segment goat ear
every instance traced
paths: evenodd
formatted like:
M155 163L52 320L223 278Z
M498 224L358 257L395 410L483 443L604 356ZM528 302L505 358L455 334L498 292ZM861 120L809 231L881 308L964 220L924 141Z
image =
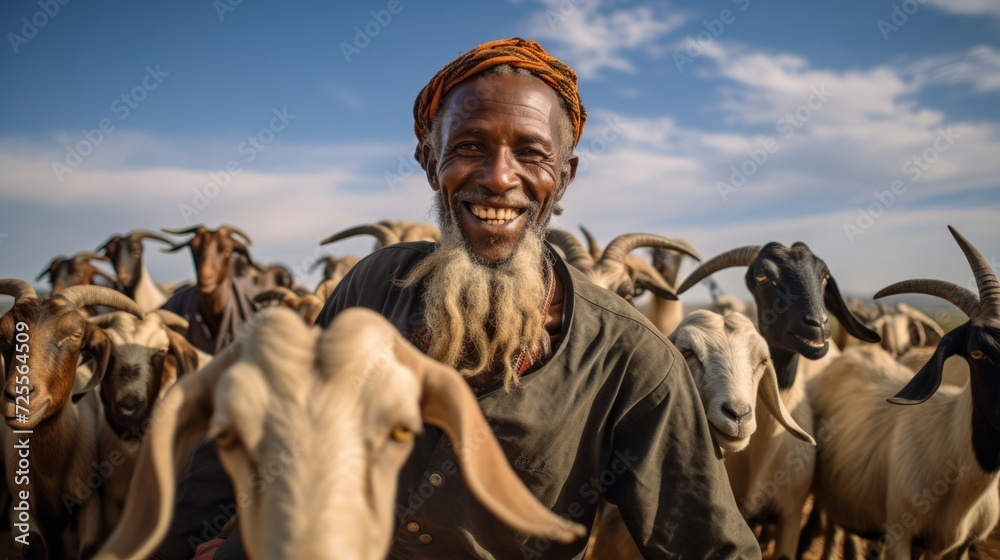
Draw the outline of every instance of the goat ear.
M95 324L87 322L84 338L81 346L83 350L95 363L92 376L84 388L72 395L72 402L78 402L87 393L97 387L104 378L110 359L112 347L112 342L102 328Z
M166 329L167 334L170 342L170 353L176 361L178 377L188 373L192 373L198 370L199 366L199 357L192 344L179 334L172 330Z
M851 312L844 301L834 278L829 276L824 294L824 303L827 308L841 323L845 330L853 336L865 342L874 343L881 342L881 337L875 332L863 325Z
M772 362L768 360L764 374L758 386L758 396L760 400L779 423L793 436L814 446L816 442L813 437L797 424L788 411L781 398L775 369Z
M941 384L943 367L946 360L957 353L962 344L968 337L970 322L966 323L947 334L940 342L929 360L909 382L893 397L887 400L892 404L903 405L911 405L923 403L927 400L937 391Z
M214 390L222 374L236 361L240 353L237 343L196 373L184 376L167 393L152 412L155 427L140 447L135 469L130 485L121 520L98 554L98 558L148 558L165 534L172 519L177 474L188 461L191 448L203 438L214 410Z
M424 421L442 429L452 442L467 487L482 505L508 526L528 536L549 538L558 542L572 542L586 533L586 529L581 525L567 521L554 514L534 497L517 476L487 423L471 390L458 372L424 355L401 337L397 337L395 353L400 362L412 369L422 385L421 408Z

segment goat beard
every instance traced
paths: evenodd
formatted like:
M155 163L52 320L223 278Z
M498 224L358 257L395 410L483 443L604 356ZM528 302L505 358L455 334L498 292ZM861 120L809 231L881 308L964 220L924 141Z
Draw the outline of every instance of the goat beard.
M456 219L444 215L438 203L441 234L438 249L419 263L402 283L405 288L423 282L424 326L429 336L428 356L456 369L465 377L472 377L490 371L503 376L504 390L509 391L519 384L518 360L525 352L530 356L551 351L549 337L544 327L543 306L548 295L543 235L546 227L529 227L509 258L499 263L484 263L473 255Z

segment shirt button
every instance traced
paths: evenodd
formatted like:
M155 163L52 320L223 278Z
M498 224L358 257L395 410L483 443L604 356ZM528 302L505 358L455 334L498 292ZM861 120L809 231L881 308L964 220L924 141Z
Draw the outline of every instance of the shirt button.
M432 541L432 537L428 534L421 534L418 538L419 542L426 545L426 544L430 544Z
M407 524L407 530L414 533L418 532L420 528L419 524L415 522L411 522Z
M430 484L436 487L440 486L443 482L443 477L439 474L435 473L430 475L429 480Z

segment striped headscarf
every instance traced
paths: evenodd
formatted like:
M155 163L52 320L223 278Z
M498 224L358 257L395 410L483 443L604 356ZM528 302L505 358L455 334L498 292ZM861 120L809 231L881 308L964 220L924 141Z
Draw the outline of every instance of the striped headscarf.
M516 68L524 68L553 88L566 103L574 131L573 146L577 145L582 134L587 116L577 91L577 75L569 66L547 53L538 42L517 38L512 38L485 43L459 56L438 72L419 94L414 105L414 127L418 142L415 158L423 164L423 154L426 140L431 131L433 120L441 106L441 102L450 91L464 81L497 66L507 64Z

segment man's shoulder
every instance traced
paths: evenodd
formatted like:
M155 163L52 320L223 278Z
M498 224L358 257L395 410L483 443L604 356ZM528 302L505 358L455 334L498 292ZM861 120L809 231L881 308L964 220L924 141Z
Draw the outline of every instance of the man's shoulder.
M426 241L396 243L377 250L361 259L351 271L356 274L360 273L365 278L382 275L389 276L397 276L401 272L408 270L434 250L435 243Z

